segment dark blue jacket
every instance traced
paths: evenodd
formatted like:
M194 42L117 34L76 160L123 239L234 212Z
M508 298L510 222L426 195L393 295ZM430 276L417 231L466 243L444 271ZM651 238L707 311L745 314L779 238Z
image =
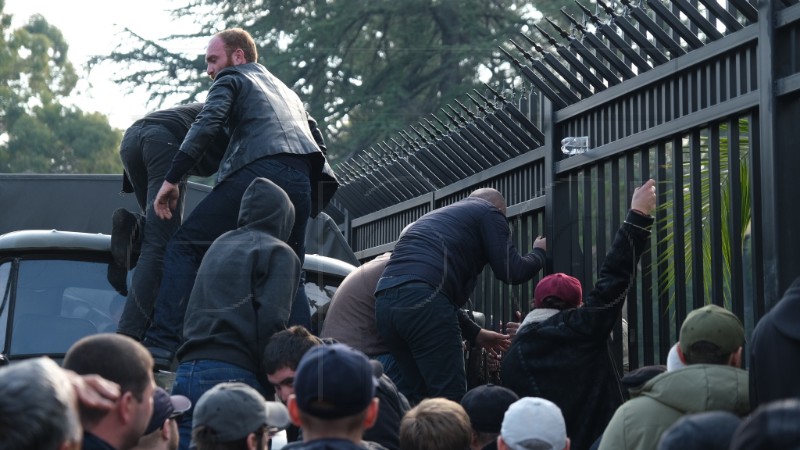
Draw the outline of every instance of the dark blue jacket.
M474 288L478 276L488 263L497 279L507 283L518 284L532 279L545 264L545 250L535 249L523 257L511 243L509 226L503 213L488 201L477 197L469 197L451 205L429 212L415 222L403 235L396 244L375 292L413 280L423 281L439 289L455 305L460 308L465 304Z

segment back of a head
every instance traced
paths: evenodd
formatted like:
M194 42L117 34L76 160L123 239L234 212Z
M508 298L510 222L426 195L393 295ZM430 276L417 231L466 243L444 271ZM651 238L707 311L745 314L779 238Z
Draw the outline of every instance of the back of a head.
M119 385L121 393L130 392L139 401L143 400L144 393L153 383L153 360L149 352L142 344L131 338L120 334L110 333L102 333L85 337L73 344L65 355L63 367L82 375L96 374ZM81 406L81 416L84 421L93 422L104 416L106 411L90 409Z
M45 358L37 358L19 362L0 370L0 450L58 450L63 443L80 443L82 431L75 406L76 399L72 386L65 372L52 360Z
M286 407L278 402L265 401L262 395L249 385L238 382L219 383L203 394L198 400L193 412L192 423L192 445L201 450L246 448L246 440L250 434L255 434L257 439L263 440L268 438L267 431L285 429L289 424L289 416Z
M468 415L472 429L478 433L490 433L496 435L500 433L503 419L508 407L519 399L518 394L507 388L490 384L475 387L467 392L462 399L460 403Z
M578 279L563 273L555 273L542 278L537 284L534 293L533 308L546 308L562 310L579 307L582 303L582 286Z
M229 55L237 49L242 48L246 62L251 63L256 62L258 58L257 49L253 38L248 32L240 28L231 28L217 33L215 36L220 38L225 45L227 54Z
M471 439L471 427L469 417L464 409L459 403L443 398L430 398L424 400L406 413L401 422L400 429L400 450L463 450L469 448Z
M737 352L744 343L744 328L739 318L729 311L716 305L707 305L689 313L681 326L679 337L680 349L684 356L687 365L696 364L709 364L726 365L732 354Z
M274 334L270 339L265 348L262 362L265 373L272 374L283 368L287 368L291 370L296 370L301 359L309 349L322 344L322 341L317 337L313 335L303 326L296 325Z
M305 439L333 438L360 441L366 428L373 425L377 415L378 403L375 397L378 383L376 369L367 357L361 352L343 344L333 343L314 347L307 352L301 360L294 377L294 395L289 400L289 409L295 424L301 423Z
M668 428L662 435L657 450L728 450L733 436L742 419L732 413L725 411L713 411L702 413L685 415Z
M491 203L505 215L506 213L506 202L502 194L498 190L491 188L480 188L473 191L470 195L470 197L480 198L487 201Z
M562 450L566 448L568 443L565 421L560 408L548 400L536 397L523 397L508 408L503 421L501 431L501 437L506 446L513 450Z
M730 448L732 450L800 450L800 403L800 399L792 398L768 403L758 408L747 418L742 421L733 436Z

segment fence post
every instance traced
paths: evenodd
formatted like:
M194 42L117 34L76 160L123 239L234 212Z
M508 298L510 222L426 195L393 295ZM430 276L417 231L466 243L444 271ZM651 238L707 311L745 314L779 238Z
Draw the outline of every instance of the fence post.
M783 71L776 64L779 39L788 39L788 35L780 38L775 27L778 2L763 0L758 4L758 79L760 96L758 117L759 123L758 147L760 151L760 178L762 182L760 196L753 199L761 203L761 218L753 221L753 226L762 228L752 235L761 241L753 243L763 250L763 299L765 312L775 305L794 279L800 275L800 260L797 256L797 251L800 247L800 237L795 231L800 217L796 205L796 188L791 181L797 176L797 169L800 165L794 133L800 113L796 94L781 96L776 95L776 83Z

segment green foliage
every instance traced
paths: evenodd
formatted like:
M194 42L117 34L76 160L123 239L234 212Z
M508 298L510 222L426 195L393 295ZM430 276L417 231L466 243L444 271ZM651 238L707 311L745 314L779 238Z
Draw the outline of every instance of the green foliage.
M86 114L78 109L65 107L61 103L75 88L79 76L67 57L68 46L59 30L51 26L42 16L34 15L24 27L14 30L10 30L11 16L0 14L0 172L53 173L120 173L122 169L117 152L121 134L110 126L106 117L96 113ZM3 4L0 0L0 12Z
M743 248L733 248L731 238L734 229L741 231L738 242L744 244L751 220L749 160L750 156L749 125L746 119L739 119L738 124L739 141L735 143L737 152L733 153L728 135L728 124L720 125L718 143L720 167L719 174L721 229L715 229L712 225L711 191L710 135L700 134L699 156L700 174L699 184L693 184L689 176L691 145L677 150L683 152L683 166L670 168L674 171L682 171L684 179L682 192L675 194L681 196L683 211L677 211L674 197L657 207L665 213L665 219L658 224L665 232L660 242L668 244L665 251L658 255L658 263L666 269L660 274L659 285L660 292L669 293L671 305L681 294L672 290L676 278L681 277L690 282L699 278L693 276L693 258L702 259L702 272L704 303L712 303L712 266L722 266L722 292L718 294L729 308L733 293L732 287L733 279L732 269L734 259L742 258ZM696 255L692 247L692 220L700 220L702 229L701 244L702 254ZM678 219L683 221L683 248L676 248L675 223ZM712 242L718 238L722 248L722 261L712 260ZM675 256L678 251L684 252L685 273L676 273ZM691 209L693 197L698 197L701 205L700 217L695 218ZM738 172L731 172L731 154L738 154ZM738 181L739 193L732 192L733 180ZM733 225L734 212L738 213L739 223Z
M193 0L189 5L174 11L177 17L192 17L201 26L196 36L208 36L226 27L243 27L253 35L259 47L259 61L301 94L311 113L326 131L330 158L341 160L408 127L476 88L483 89L478 79L479 71L492 71L492 83L502 83L509 76L507 60L496 51L497 45L522 31L528 32L533 19L530 2L511 0L266 0L259 2L244 0ZM175 93L192 100L208 86L203 57L189 58L170 52L155 42L146 40L129 31L127 40L110 56L95 59L94 63L115 62L121 69L116 81L130 88L145 85L153 100L163 101ZM539 2L552 6L570 4L568 0ZM147 68L133 70L134 62L146 63ZM188 36L170 36L167 40L180 39Z

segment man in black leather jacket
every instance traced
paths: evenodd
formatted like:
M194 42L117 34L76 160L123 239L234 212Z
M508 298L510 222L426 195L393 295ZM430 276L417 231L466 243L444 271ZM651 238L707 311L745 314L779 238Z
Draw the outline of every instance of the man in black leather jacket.
M230 141L219 167L214 188L187 218L168 244L164 262L164 276L156 301L153 323L147 332L144 341L160 365L169 365L175 350L180 343L186 304L193 286L196 270L210 244L223 233L236 228L242 194L254 178L263 177L273 181L288 194L295 209L294 226L287 241L302 262L305 254L305 232L308 216L314 216L324 208L339 185L326 162L322 137L297 94L258 63L256 46L251 36L244 30L237 28L216 33L210 41L206 52L207 72L214 82L209 90L205 105L182 143L155 201L155 212L163 219L170 219L179 196L178 181L208 149L210 138L227 128ZM310 326L310 313L306 299L303 295L295 301L290 322Z
M504 385L522 397L541 397L552 401L562 410L573 449L585 450L602 434L617 407L622 404L619 369L614 366L608 346L609 335L618 319L628 291L635 283L636 266L650 236L650 227L654 220L650 215L656 204L655 181L650 180L635 190L627 217L617 233L611 249L606 257L593 290L586 296L581 297L579 286L574 286L574 278L559 274L563 279L560 286L539 298L541 288L537 285L534 301L537 307L530 312L519 329L501 363L501 377ZM574 291L578 298L560 298L576 296L563 294Z

